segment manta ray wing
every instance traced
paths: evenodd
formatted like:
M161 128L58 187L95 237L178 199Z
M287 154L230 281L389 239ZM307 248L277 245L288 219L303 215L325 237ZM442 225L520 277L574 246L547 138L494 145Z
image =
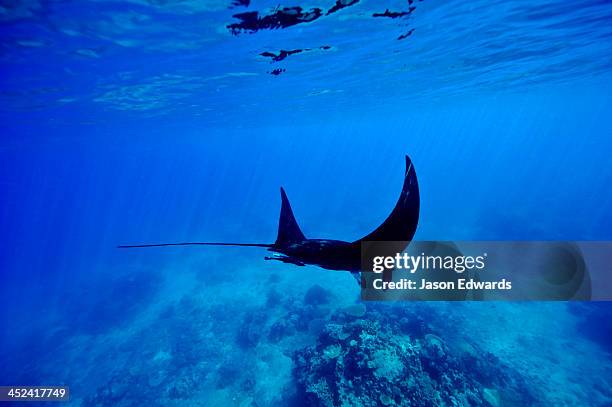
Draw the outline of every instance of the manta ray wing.
M418 183L414 166L408 156L406 156L406 165L405 176L402 190L399 198L393 210L383 223L371 233L353 243L359 243L363 241L402 241L407 242L413 239L418 223L420 208L420 199Z
M277 238L275 242L275 246L281 246L306 240L306 239L299 226L295 218L290 203L284 190L281 186L281 197L282 201Z

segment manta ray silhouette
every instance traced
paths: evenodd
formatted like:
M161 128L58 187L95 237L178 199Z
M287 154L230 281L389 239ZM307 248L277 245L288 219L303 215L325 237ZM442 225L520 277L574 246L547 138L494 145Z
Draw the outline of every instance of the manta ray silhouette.
M381 225L372 232L362 238L352 242L326 239L307 239L299 227L284 189L281 186L281 196L282 202L277 239L273 244L257 243L194 242L128 245L120 245L119 248L134 248L195 245L264 247L275 254L264 258L268 260L276 260L300 266L308 265L315 265L325 269L351 271L356 277L361 268L361 242L379 242L383 241L402 242L401 252L412 239L418 223L420 204L419 189L415 170L410 158L406 155L406 168L402 191L398 200L392 212ZM386 281L390 276L385 276Z

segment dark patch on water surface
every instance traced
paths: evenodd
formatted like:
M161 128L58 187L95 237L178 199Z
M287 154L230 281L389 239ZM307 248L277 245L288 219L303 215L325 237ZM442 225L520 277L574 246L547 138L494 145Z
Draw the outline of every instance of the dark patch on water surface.
M241 21L226 25L227 29L235 36L245 32L254 34L260 30L268 30L283 29L305 23L309 23L359 3L359 0L337 0L325 13L322 8L314 7L307 10L300 6L278 7L267 13L263 13L259 11L253 11L234 14L233 17ZM277 52L267 51L262 52L258 55L266 58L270 58L272 62L280 62L293 55L313 50L308 48L297 48L289 50L281 49ZM413 0L408 0L408 11L392 11L388 9L381 13L371 14L376 18L389 18L394 19L406 17L412 14L416 8ZM285 72L285 69L279 68L266 72L276 77ZM233 6L248 6L250 0L234 0ZM396 38L398 40L403 40L412 35L415 29L412 29ZM332 48L328 45L319 47L320 51Z
M272 75L277 76L287 71L285 70L287 69L280 68L276 68L271 71L267 72L270 73Z
M280 50L278 54L276 54L272 52L268 52L268 51L260 53L261 56L270 58L273 59L271 60L276 62L281 61L287 58L288 56L304 52L304 50L302 49L297 49L293 50Z
M336 3L327 11L326 15L329 15L347 7L351 6L359 2L359 0L336 0Z
M298 6L293 7L288 7L277 9L271 14L261 16L258 11L240 13L232 16L242 21L237 23L229 24L227 27L234 36L244 31L254 33L263 29L278 29L285 28L299 24L311 22L322 16L322 10L319 8L313 8L307 11Z
M403 40L407 38L412 35L415 30L414 28L412 29L411 29L406 33L401 35L396 39L399 40Z
M233 17L239 19L240 22L227 25L227 27L233 35L237 35L242 32L254 33L263 29L282 29L304 23L308 23L316 20L323 16L323 10L317 7L306 10L299 6L277 8L269 14L261 14L258 11L246 12L233 15ZM325 15L329 15L358 3L360 0L336 0L336 3L327 11ZM238 0L238 2L246 0Z
M391 11L387 8L384 13L375 13L371 16L376 17L383 17L390 18L394 19L403 17L408 16L417 8L415 7L410 7L408 11L403 11L399 12L395 11Z
M274 62L278 62L283 60L292 55L302 53L313 51L313 48L306 48L304 49L281 50L277 53L266 51L259 54L259 55L264 57L269 58ZM317 49L324 50L329 50L332 46L325 45L320 47Z
M241 7L248 7L250 4L250 0L233 0L231 4L230 8Z

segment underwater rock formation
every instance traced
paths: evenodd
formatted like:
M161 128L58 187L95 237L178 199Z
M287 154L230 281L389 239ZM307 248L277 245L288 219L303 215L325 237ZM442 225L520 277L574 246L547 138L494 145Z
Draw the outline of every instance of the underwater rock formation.
M281 304L283 300L283 295L275 288L273 287L267 292L266 297L266 305L269 309L274 308L280 305L282 305Z
M251 312L246 314L238 331L236 340L239 346L246 348L255 347L260 340L263 334L262 329L267 319L266 313L262 311Z
M329 302L332 297L332 293L328 290L317 284L315 284L308 289L304 296L304 303L308 305L316 305L325 304L329 303Z
M190 297L186 297L160 311L158 318L128 337L126 341L112 346L112 363L105 365L103 360L99 364L106 367L112 375L109 379L103 380L104 374L95 381L100 383L92 394L86 395L82 401L82 405L93 406L132 406L136 405L159 406L168 405L169 401L185 400L193 397L194 390L207 380L208 376L214 376L215 369L221 370L226 365L241 366L234 362L226 362L218 351L229 338L224 329L211 325L210 319L198 317L207 313L207 309ZM234 311L226 306L215 311L214 315L229 318L226 314ZM106 353L103 358L109 358Z
M568 307L569 311L577 316L577 331L600 346L609 353L612 359L612 309L605 303L588 303L585 307L585 303L577 302L578 303L569 302Z
M399 405L422 406L492 406L501 401L513 402L517 405L532 405L535 399L522 376L510 369L489 353L451 351L441 336L421 330L407 334L400 331L399 325L390 323L396 316L388 316L377 312L368 314L365 319L353 318L345 314L335 314L317 339L316 345L297 351L294 355L294 374L301 397L307 406L383 406Z

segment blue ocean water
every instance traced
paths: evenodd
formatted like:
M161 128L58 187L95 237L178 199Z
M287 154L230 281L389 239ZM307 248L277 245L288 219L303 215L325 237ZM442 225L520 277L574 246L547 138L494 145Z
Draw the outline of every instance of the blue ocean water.
M354 241L381 223L394 204L401 185L405 153L413 159L421 190L421 215L415 240L612 240L612 120L612 3L605 1L409 1L317 1L306 4L257 1L25 1L0 1L0 321L0 384L70 385L73 405L427 405L609 405L612 401L612 306L605 303L468 303L361 304L358 288L350 274L264 261L263 248L167 248L125 251L115 249L119 243L202 241L271 242L275 239L280 205L279 186L285 187L305 235Z

